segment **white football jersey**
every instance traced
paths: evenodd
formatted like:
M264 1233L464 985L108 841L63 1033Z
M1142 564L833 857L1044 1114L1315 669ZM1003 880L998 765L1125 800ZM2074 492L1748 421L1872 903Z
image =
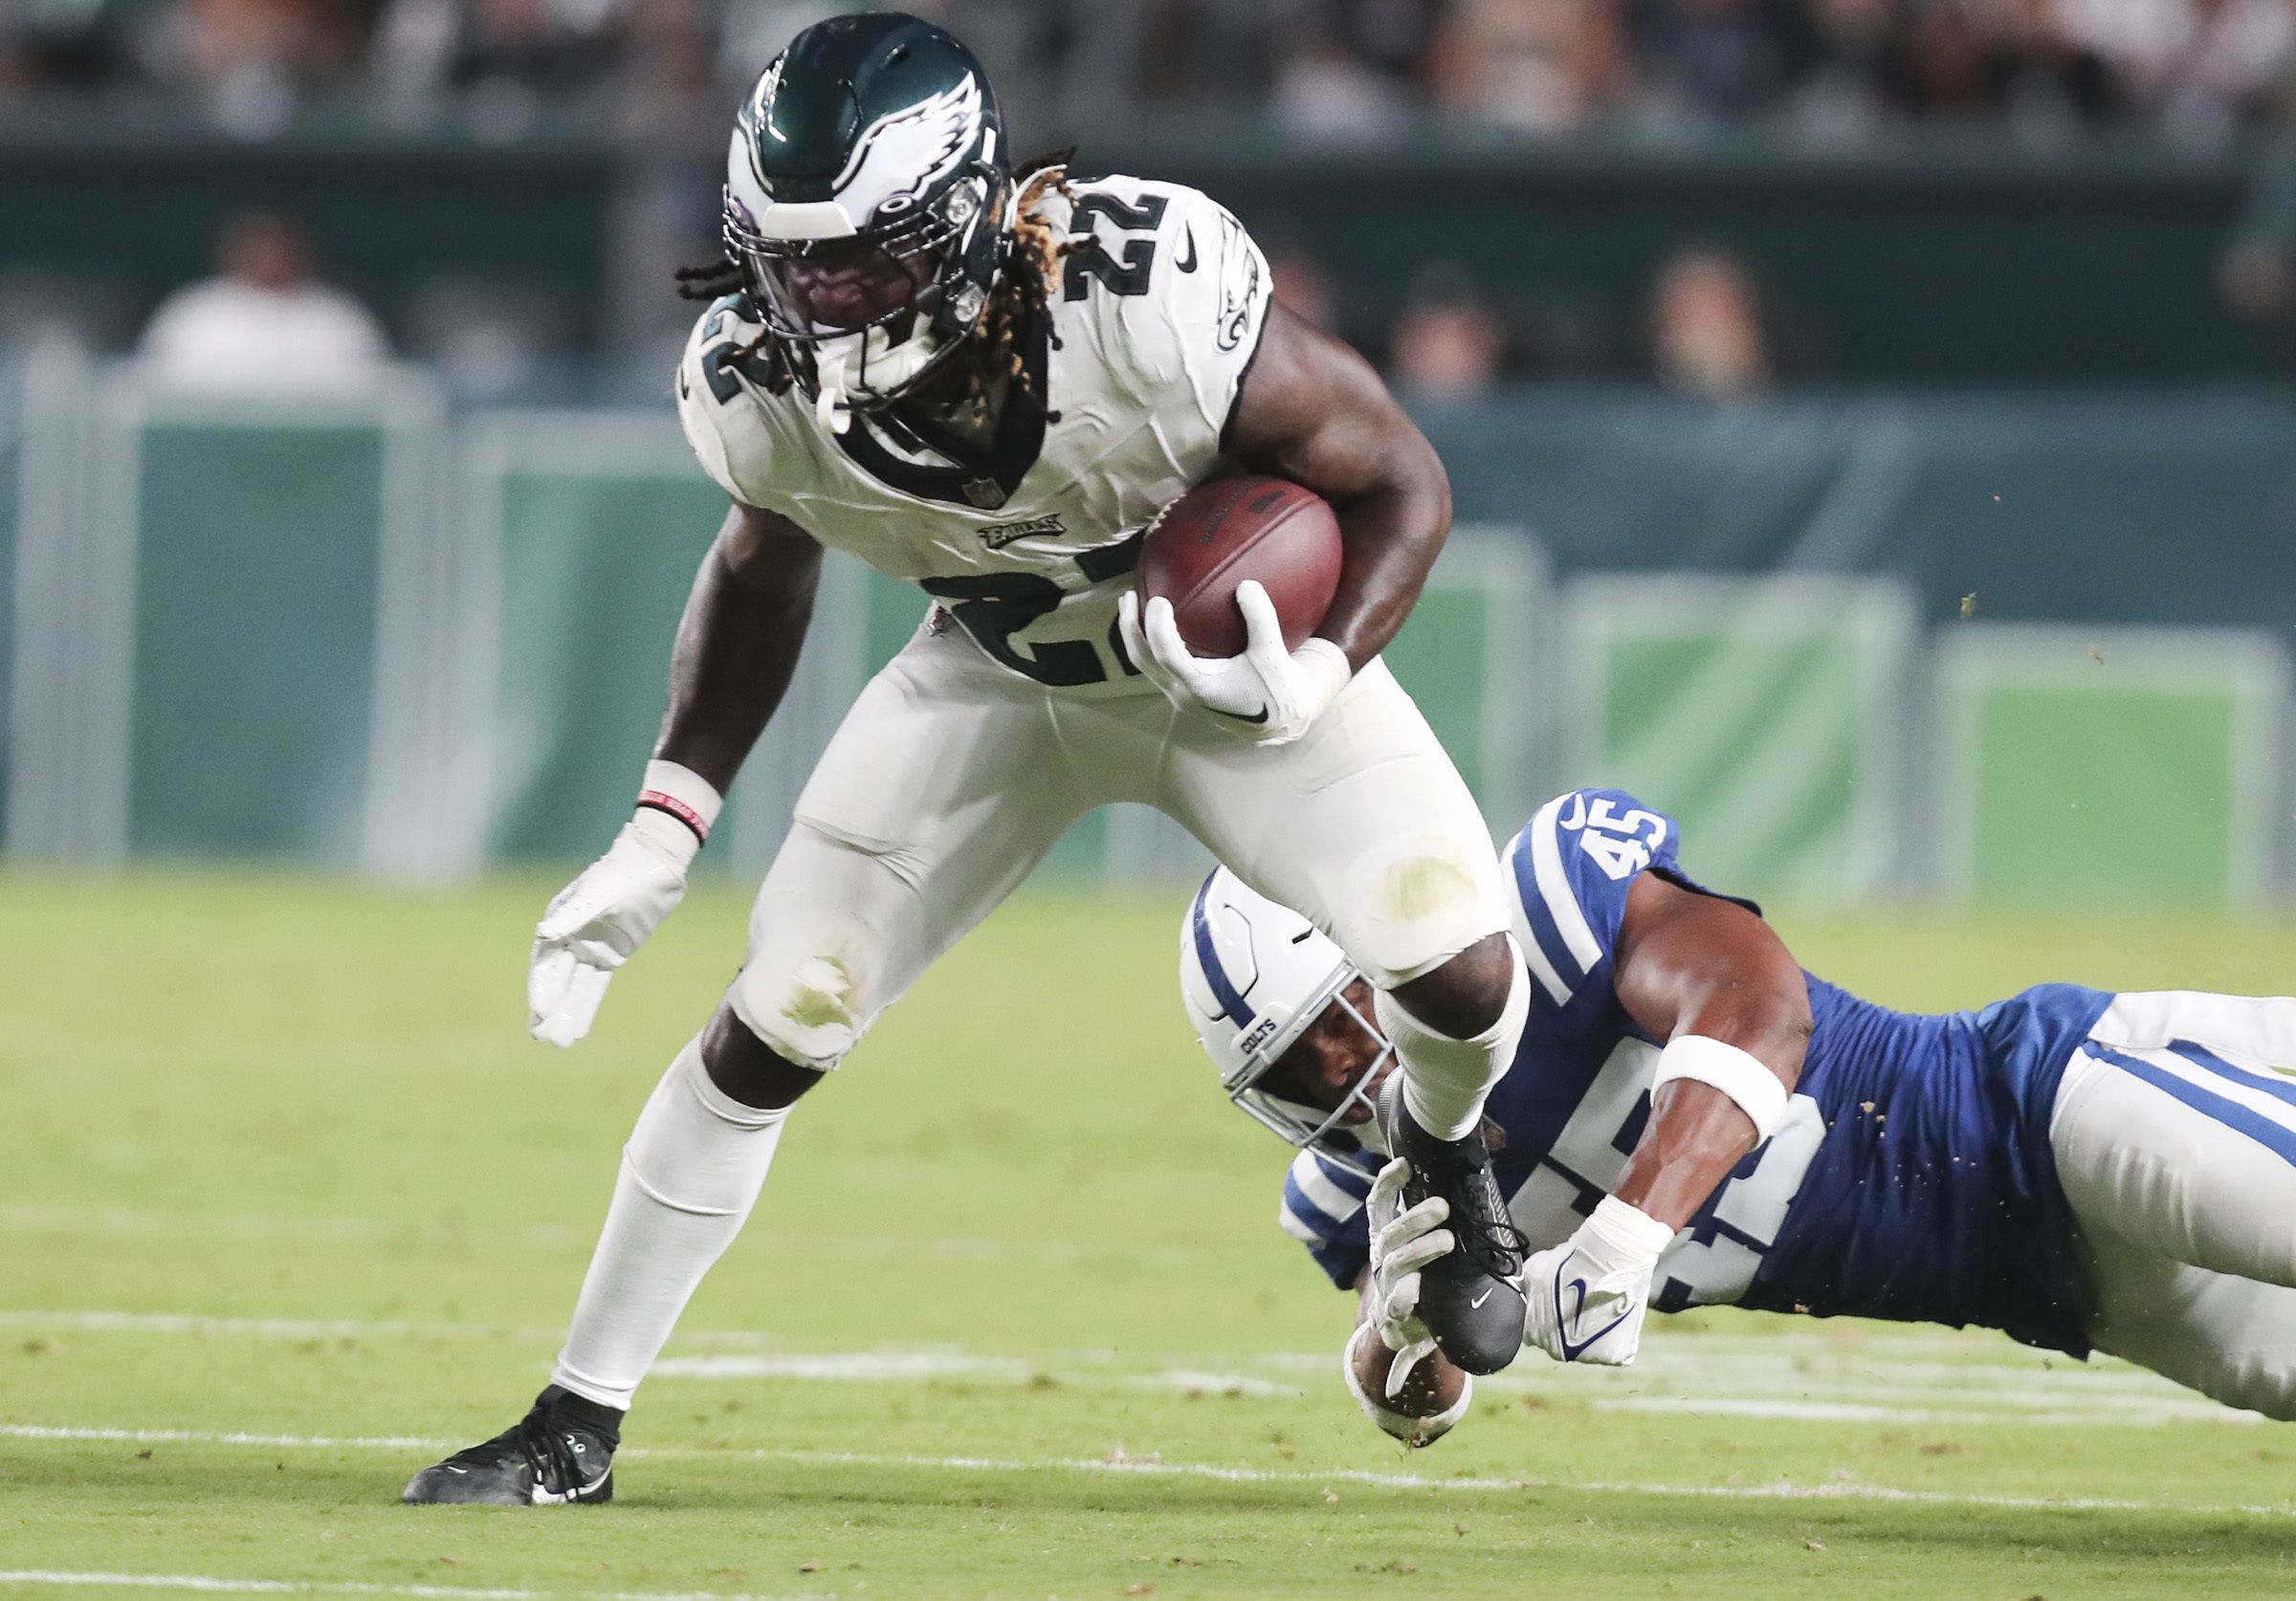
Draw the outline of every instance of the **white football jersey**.
M705 470L735 500L782 515L827 546L850 551L885 574L916 582L949 610L991 657L1037 682L1071 692L1117 692L1148 687L1119 648L1115 607L1138 560L1138 531L1163 503L1217 473L1222 436L1259 342L1270 297L1268 265L1239 222L1202 192L1175 185L1119 176L1074 186L1075 203L1048 196L1041 215L1092 242L1073 252L1022 359L1044 406L1017 397L1006 405L993 440L978 447L890 413L855 415L845 434L831 433L797 389L771 394L738 354L760 331L740 296L718 302L699 318L677 375L680 420Z

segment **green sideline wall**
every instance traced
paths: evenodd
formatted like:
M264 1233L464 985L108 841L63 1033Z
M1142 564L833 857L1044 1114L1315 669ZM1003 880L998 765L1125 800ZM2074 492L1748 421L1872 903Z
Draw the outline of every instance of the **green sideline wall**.
M1586 391L1427 415L1468 513L1391 658L1504 834L1556 786L1618 784L1675 813L1701 870L1748 890L1819 900L1907 892L2222 904L2272 897L2285 881L2287 618L2296 617L2296 404L2279 395L1781 403L1714 409ZM281 408L150 393L130 368L11 372L0 383L0 674L11 714L0 756L7 848L21 860L223 855L431 877L593 852L620 820L658 718L667 646L695 565L723 512L665 411L460 407L411 370L373 393ZM799 680L730 803L722 867L751 874L768 858L809 764L865 678L907 638L925 607L915 591L833 559ZM1165 821L1121 807L1080 824L1048 870L1163 880L1199 870L1202 852Z

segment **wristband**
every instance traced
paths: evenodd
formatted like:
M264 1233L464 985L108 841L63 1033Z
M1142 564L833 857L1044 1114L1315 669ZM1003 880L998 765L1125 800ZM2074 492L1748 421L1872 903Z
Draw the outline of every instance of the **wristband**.
M1428 1416L1417 1416L1392 1409L1363 1390L1357 1369L1359 1343L1367 1333L1377 1338L1376 1327L1368 1321L1358 1324L1342 1351L1343 1373L1348 1390L1366 1416L1390 1436L1414 1447L1428 1445L1446 1434L1466 1416L1472 1395L1472 1374L1463 1374L1463 1386L1459 1400L1442 1413Z
M694 834L697 846L706 842L722 804L722 796L705 779L678 763L656 759L648 763L636 805L640 810L651 809L669 814Z
M1674 1039L1661 1051L1651 1092L1654 1097L1668 1083L1684 1078L1705 1084L1729 1097L1754 1123L1757 1145L1773 1136L1787 1117L1789 1094L1775 1071L1741 1048L1704 1036L1685 1035Z
M1607 1273L1630 1267L1645 1268L1654 1265L1674 1239L1676 1230L1613 1195L1605 1195L1577 1231L1571 1242L1574 1248L1601 1272Z

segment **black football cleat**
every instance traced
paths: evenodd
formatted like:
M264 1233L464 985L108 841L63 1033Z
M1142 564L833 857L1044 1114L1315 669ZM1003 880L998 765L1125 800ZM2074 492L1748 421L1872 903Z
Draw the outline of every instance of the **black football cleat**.
M1410 1163L1410 1176L1401 1192L1399 1212L1435 1195L1448 1202L1447 1227L1457 1240L1452 1250L1423 1266L1417 1312L1446 1360L1469 1373L1488 1374L1507 1367L1521 1349L1528 1315L1522 1274L1527 1242L1513 1225L1493 1176L1490 1153L1479 1129L1458 1141L1440 1139L1418 1127L1402 1105L1402 1071L1392 1072L1378 1100L1378 1117L1391 1154ZM1374 1229L1390 1219L1372 1218Z
M411 1504L538 1505L607 1502L612 1497L612 1457L619 1444L617 1414L552 1385L543 1391L523 1419L503 1434L455 1454L415 1475L403 1491L402 1502Z

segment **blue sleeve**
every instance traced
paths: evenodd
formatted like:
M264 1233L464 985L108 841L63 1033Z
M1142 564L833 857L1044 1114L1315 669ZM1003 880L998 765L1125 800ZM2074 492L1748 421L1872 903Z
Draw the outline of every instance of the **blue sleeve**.
M1340 1289L1351 1290L1369 1259L1368 1229L1365 1203L1374 1175L1352 1164L1314 1151L1302 1151L1294 1159L1285 1180L1278 1219L1285 1232L1307 1246L1317 1264Z
M1506 865L1522 920L1515 931L1534 976L1557 1007L1567 1006L1578 996L1597 988L1607 994L1609 967L1632 881L1642 872L1654 869L1686 885L1676 864L1677 829L1673 820L1616 789L1580 789L1559 796L1542 807L1507 848Z

